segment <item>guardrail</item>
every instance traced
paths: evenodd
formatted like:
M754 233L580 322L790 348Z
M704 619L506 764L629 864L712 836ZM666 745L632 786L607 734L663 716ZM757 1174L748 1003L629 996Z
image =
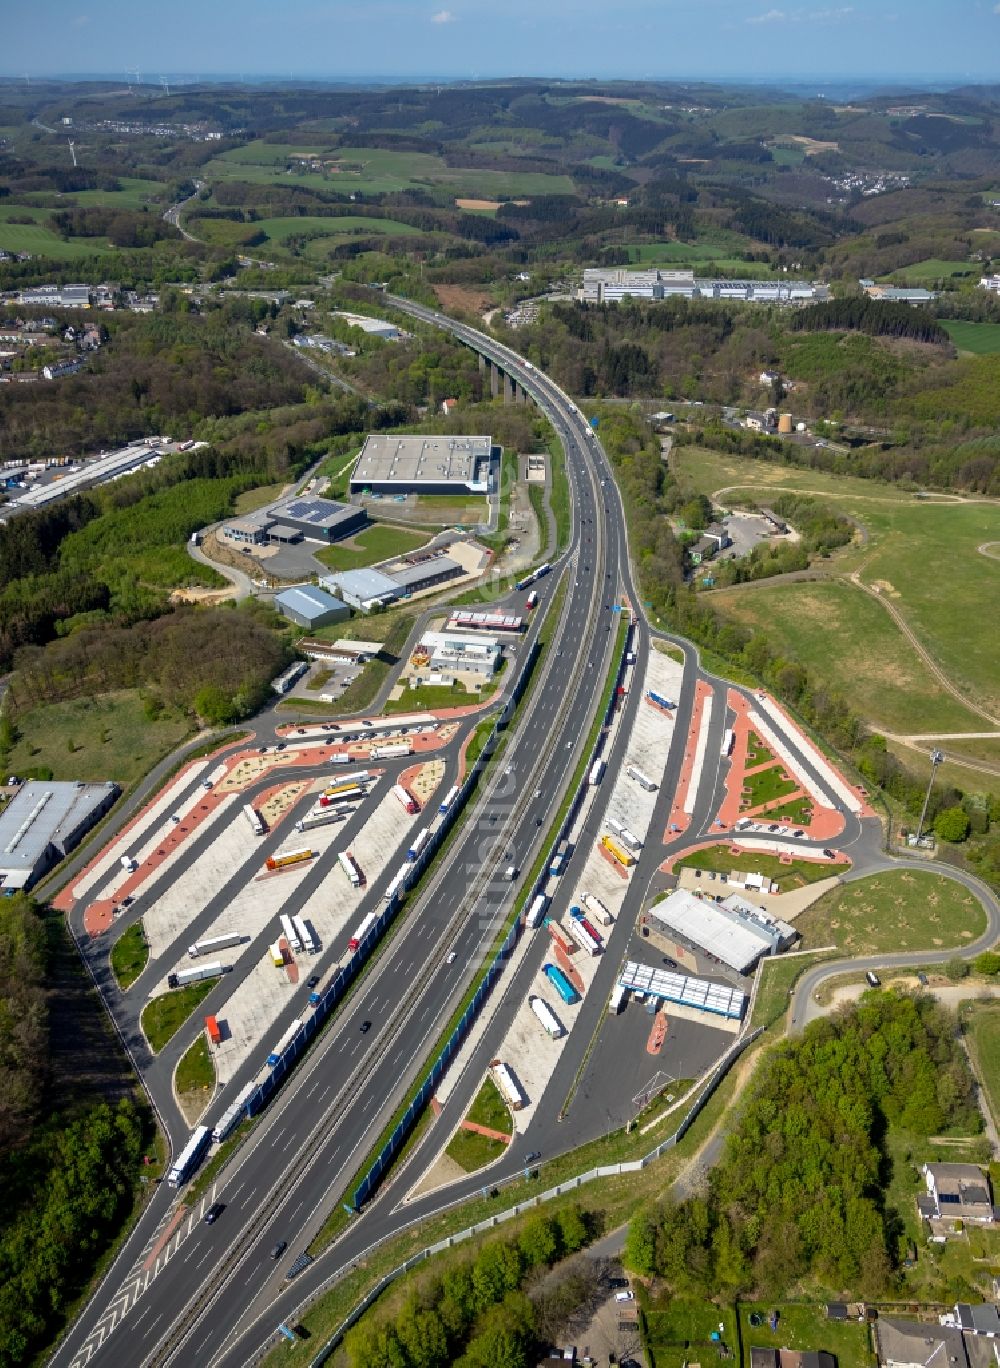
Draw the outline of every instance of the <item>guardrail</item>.
M310 1368L318 1368L326 1362L349 1331L395 1280L430 1257L528 1212L545 1202L601 1178L641 1171L679 1143L703 1109L736 1060L763 1032L762 1027L736 1040L721 1058L703 1084L698 1095L672 1135L640 1159L597 1167L551 1188L423 1249L382 1277L341 1323L310 1362ZM306 1308L327 1290L352 1267L359 1265L381 1245L402 1231L397 1231L368 1247L346 1267L337 1270L305 1301L295 1308L287 1323L300 1319ZM521 1179L518 1175L493 1186L499 1188Z

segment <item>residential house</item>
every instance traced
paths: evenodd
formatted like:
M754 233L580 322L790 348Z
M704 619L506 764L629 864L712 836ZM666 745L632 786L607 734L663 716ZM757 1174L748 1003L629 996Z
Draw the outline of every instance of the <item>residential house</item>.
M958 1328L892 1318L880 1317L875 1324L875 1336L878 1360L882 1368L969 1368L969 1361L962 1332Z
M984 1169L974 1164L940 1163L924 1165L922 1169L929 1199L918 1202L918 1207L922 1214L944 1219L970 1221L981 1224L991 1224L995 1220L989 1178Z
M958 1326L966 1333L1000 1340L1000 1312L994 1304L974 1304L958 1303L955 1307L955 1316Z

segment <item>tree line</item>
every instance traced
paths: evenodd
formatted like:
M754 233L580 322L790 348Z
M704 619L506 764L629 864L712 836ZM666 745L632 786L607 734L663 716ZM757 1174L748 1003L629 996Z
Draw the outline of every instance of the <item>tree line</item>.
M788 323L789 331L842 330L856 330L870 335L912 339L917 341L952 346L948 333L927 310L896 302L875 300L864 296L846 296L808 306L793 314Z
M937 1134L978 1132L982 1126L973 1083L950 1017L930 999L887 992L866 997L854 1010L810 1024L802 1038L774 1046L760 1063L720 1162L709 1174L707 1195L647 1207L632 1221L625 1247L625 1264L644 1276L663 1278L674 1294L714 1298L742 1294L776 1299L807 1282L872 1299L893 1292L901 1259L902 1225L885 1200L891 1165L887 1136L893 1133L922 1138Z

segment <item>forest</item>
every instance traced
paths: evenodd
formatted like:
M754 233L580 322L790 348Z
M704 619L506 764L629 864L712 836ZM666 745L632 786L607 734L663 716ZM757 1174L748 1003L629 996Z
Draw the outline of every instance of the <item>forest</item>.
M21 894L0 900L0 1178L5 1196L0 1218L0 1368L28 1363L60 1326L63 1314L83 1289L90 1270L117 1233L134 1203L144 1145L150 1142L149 1122L129 1100L104 1101L96 1089L70 1103L53 1069L48 999L53 953L39 906Z
M801 1038L775 1045L762 1059L727 1140L723 1160L710 1171L707 1195L648 1207L631 1224L625 1250L625 1264L643 1276L661 1278L675 1294L714 1298L746 1293L777 1299L802 1285L869 1298L894 1296L902 1256L900 1223L884 1197L892 1177L887 1134L904 1132L918 1141L933 1135L977 1133L982 1127L973 1082L949 1015L930 998L883 993L866 995L856 1008L812 1023Z
M595 1294L594 1271L581 1267L541 1286L541 1276L550 1266L580 1250L594 1236L587 1215L570 1206L549 1217L541 1211L524 1224L516 1240L493 1240L483 1244L476 1257L464 1259L439 1276L427 1279L411 1292L399 1313L391 1317L367 1317L347 1336L346 1347L350 1368L484 1368L530 1368L560 1334L569 1315Z

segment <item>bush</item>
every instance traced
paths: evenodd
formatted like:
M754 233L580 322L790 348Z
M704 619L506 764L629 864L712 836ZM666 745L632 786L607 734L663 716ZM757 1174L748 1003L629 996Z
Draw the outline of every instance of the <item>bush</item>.
M934 829L936 836L940 839L955 843L965 840L969 832L970 822L968 815L962 807L956 806L942 810L936 817L934 823Z
M973 962L973 969L977 974L988 977L994 976L1000 972L1000 954L993 951L986 951L979 955Z
M969 965L965 961L956 958L950 960L946 963L944 971L947 977L952 981L959 982L965 979L969 973Z

